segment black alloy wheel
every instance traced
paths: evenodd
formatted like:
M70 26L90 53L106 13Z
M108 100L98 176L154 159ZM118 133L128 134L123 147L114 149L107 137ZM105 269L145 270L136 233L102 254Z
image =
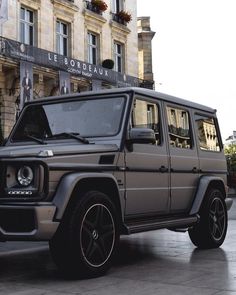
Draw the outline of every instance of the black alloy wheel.
M105 274L112 264L114 256L117 250L119 242L119 227L116 209L113 203L106 194L98 191L89 191L82 195L76 205L71 207L65 218L62 221L57 232L49 244L51 253L54 260L59 269L65 276L74 278L79 277L87 278L99 276Z
M80 239L82 254L87 263L92 267L100 267L106 263L110 256L111 256L115 241L115 226L113 218L110 211L105 205L99 203L93 205L89 207L83 218L80 231Z
M207 192L204 199L201 209L199 213L200 217L200 222L191 228L189 230L189 234L190 238L194 245L200 248L216 248L221 246L224 241L227 231L228 218L226 205L224 200L223 193L217 188L210 188Z
M221 240L225 233L226 224L227 222L227 213L225 210L224 202L221 198L215 197L212 201L210 206L209 217L209 225L211 234L214 240L219 241Z

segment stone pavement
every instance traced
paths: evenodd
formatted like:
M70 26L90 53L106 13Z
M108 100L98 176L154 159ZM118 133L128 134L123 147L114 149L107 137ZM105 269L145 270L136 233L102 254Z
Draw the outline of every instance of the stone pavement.
M236 205L234 201L233 209L230 213L228 233L225 242L221 248L210 250L197 250L190 241L187 233L177 233L166 230L155 231L122 237L119 255L114 265L105 277L87 280L66 280L60 277L50 257L47 243L33 243L9 242L0 244L0 294L31 295L77 294L90 295L114 295L118 294L147 295L159 294L164 295L212 295L236 295Z

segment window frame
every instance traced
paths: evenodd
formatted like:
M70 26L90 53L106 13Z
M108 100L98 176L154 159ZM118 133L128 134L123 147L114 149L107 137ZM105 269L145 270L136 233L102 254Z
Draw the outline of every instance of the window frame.
M166 118L167 130L167 141L170 148L172 148L180 150L194 150L195 145L195 141L193 131L193 125L191 117L191 110L183 106L179 106L170 104L166 104L168 105L165 105ZM184 111L187 115L188 113L188 119L189 141L190 147L176 146L172 145L171 142L169 127L170 126L172 126L168 124L173 122L172 121L172 119L169 123L168 109L168 108L171 110L175 110L175 119L176 126L173 127L177 128L181 128L184 129L181 125L182 125L182 121L181 124L179 127L177 127L178 123L178 115L176 112L176 110L179 110L181 113L181 118Z
M57 53L65 56L69 56L69 46L70 30L69 23L60 19L57 19L56 22L56 51ZM66 30L66 35L63 31L64 27L62 26L65 26ZM65 40L67 42L64 44ZM58 29L59 26L59 31ZM66 43L66 48L65 46Z
M20 38L20 42L21 42L28 45L34 46L36 42L36 27L35 29L36 21L36 14L35 10L32 9L24 6L21 6L20 9L20 29L19 27L20 32L19 36ZM22 11L24 11L24 18L22 18ZM30 29L32 29L32 38L30 35L31 34ZM30 21L31 15L32 17L32 21Z
M143 128L141 127L134 127L139 125L141 124L134 124L135 112L134 112L136 101L138 100L146 103L146 108L147 106L146 113L146 117L147 123L146 125L156 124L158 127L157 133L158 131L159 133L159 137L157 141L156 139L156 143L155 146L159 146L157 147L163 146L164 138L163 140L163 135L162 120L163 120L162 116L161 107L161 103L158 101L149 100L145 98L137 96L135 96L133 100L130 117L130 128ZM151 105L155 107L156 107L157 117L157 122L152 123L148 123L148 106L150 106ZM156 133L154 129L150 128L150 130L151 129ZM145 128L149 128L150 127L143 127ZM146 143L141 143L144 144Z
M87 59L88 63L95 65L97 65L99 61L99 52L100 44L99 35L91 31L88 31L87 34ZM92 39L94 36L95 38L95 44L93 44ZM94 51L95 53L95 58L94 55Z
M221 153L223 150L223 144L219 127L217 117L216 118L213 114L198 112L194 112L194 122L196 133L196 139L198 143L199 151L202 152L219 153ZM217 140L218 138L218 144L219 150L217 150L205 149L201 148L199 137L199 131L198 126L196 121L196 117L200 117L199 116L203 118L207 118L207 119L211 118L213 121L215 129Z
M124 53L125 48L123 44L117 41L114 41L114 47L113 51L114 59L114 71L115 71L119 73L124 73L125 66ZM121 52L119 53L117 49L118 47L119 46L120 46ZM120 58L120 62L119 64L119 60ZM119 67L120 64L120 69Z
M118 13L120 11L124 9L124 1L122 0L112 0L112 10L114 13Z

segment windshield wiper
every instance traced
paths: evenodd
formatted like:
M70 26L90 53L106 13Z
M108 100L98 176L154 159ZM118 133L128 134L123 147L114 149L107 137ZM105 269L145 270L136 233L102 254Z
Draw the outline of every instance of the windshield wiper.
M25 134L26 138L31 139L39 143L43 144L47 144L44 140L33 136L28 134Z
M79 133L71 132L64 132L56 134L55 134L50 137L57 137L64 136L76 139L81 142L87 144L91 143L85 138L81 136L80 135Z

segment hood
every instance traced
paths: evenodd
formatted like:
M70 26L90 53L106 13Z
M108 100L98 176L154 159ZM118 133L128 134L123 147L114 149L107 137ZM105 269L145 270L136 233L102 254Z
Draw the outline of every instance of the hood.
M0 158L4 158L35 157L40 158L51 157L59 155L85 154L90 153L113 152L118 151L118 146L115 144L71 144L67 142L66 144L58 144L36 145L14 146L5 146L0 148Z

